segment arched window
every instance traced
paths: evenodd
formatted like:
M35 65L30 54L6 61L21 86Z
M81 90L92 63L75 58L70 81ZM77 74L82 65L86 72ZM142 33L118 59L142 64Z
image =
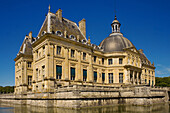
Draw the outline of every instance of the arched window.
M117 25L115 25L115 28L117 32Z

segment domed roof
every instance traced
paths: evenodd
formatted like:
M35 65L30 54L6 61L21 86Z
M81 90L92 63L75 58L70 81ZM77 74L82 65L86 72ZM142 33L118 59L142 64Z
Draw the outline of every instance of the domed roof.
M124 47L125 48L133 47L133 44L126 38L122 36L124 35L116 34L115 35L111 35L103 40L100 44L100 45L104 50L104 52L112 52L119 51L123 51Z
M119 51L123 51L124 48L134 47L134 46L127 38L123 37L123 35L124 34L120 33L120 25L121 25L117 19L116 15L115 14L115 18L111 25L112 27L112 33L108 36L110 37L105 38L100 44L100 48L101 46L104 50L104 52L112 52Z

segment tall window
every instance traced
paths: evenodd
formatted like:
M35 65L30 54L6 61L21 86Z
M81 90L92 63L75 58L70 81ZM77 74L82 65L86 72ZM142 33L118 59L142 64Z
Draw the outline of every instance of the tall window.
M102 81L104 84L105 80L105 73L102 73Z
M119 73L119 83L123 83L123 73Z
M43 55L45 55L45 45L43 48Z
M83 81L86 81L87 79L87 70L83 69Z
M86 60L86 53L83 52L83 60Z
M36 79L38 82L38 67L36 70Z
M38 49L36 52L36 57L38 60Z
M97 82L97 72L94 72L94 82Z
M71 67L71 80L75 80L75 68Z
M71 57L75 57L75 50L71 50Z
M112 59L108 59L108 65L112 65L113 63Z
M28 76L28 85L31 86L32 84L32 76Z
M109 73L109 83L113 83L113 73Z
M104 58L102 58L102 64L104 64Z
M119 58L119 64L123 64L123 59L121 58Z
M150 84L150 79L149 81L149 86Z
M30 69L31 67L31 62L27 62L27 65Z
M45 73L45 66L42 66L42 75L44 81Z
M96 64L96 56L94 56L94 61Z
M57 46L57 54L60 55L61 53L61 46Z
M62 75L62 66L56 65L56 79L61 79Z
M147 84L147 79L145 79L145 84Z

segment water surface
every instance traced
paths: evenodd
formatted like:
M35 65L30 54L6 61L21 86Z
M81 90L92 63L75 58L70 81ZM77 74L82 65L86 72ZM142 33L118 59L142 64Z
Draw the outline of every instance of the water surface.
M0 103L0 113L170 113L170 109L169 105L170 105L169 103L155 104L157 105L147 106L141 106L123 105L118 105L106 107L87 108L86 108L78 110L67 109L61 108L51 108L37 107L22 105L16 105L4 103Z

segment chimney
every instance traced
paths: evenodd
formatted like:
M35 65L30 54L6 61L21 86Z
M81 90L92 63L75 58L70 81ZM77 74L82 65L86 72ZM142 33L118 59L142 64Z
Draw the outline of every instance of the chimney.
M32 36L32 30L29 34L29 37L31 40Z
M83 20L79 21L79 26L80 30L86 38L86 20L85 19L81 19Z
M56 13L60 22L62 22L62 11L63 10L59 9L58 10Z

